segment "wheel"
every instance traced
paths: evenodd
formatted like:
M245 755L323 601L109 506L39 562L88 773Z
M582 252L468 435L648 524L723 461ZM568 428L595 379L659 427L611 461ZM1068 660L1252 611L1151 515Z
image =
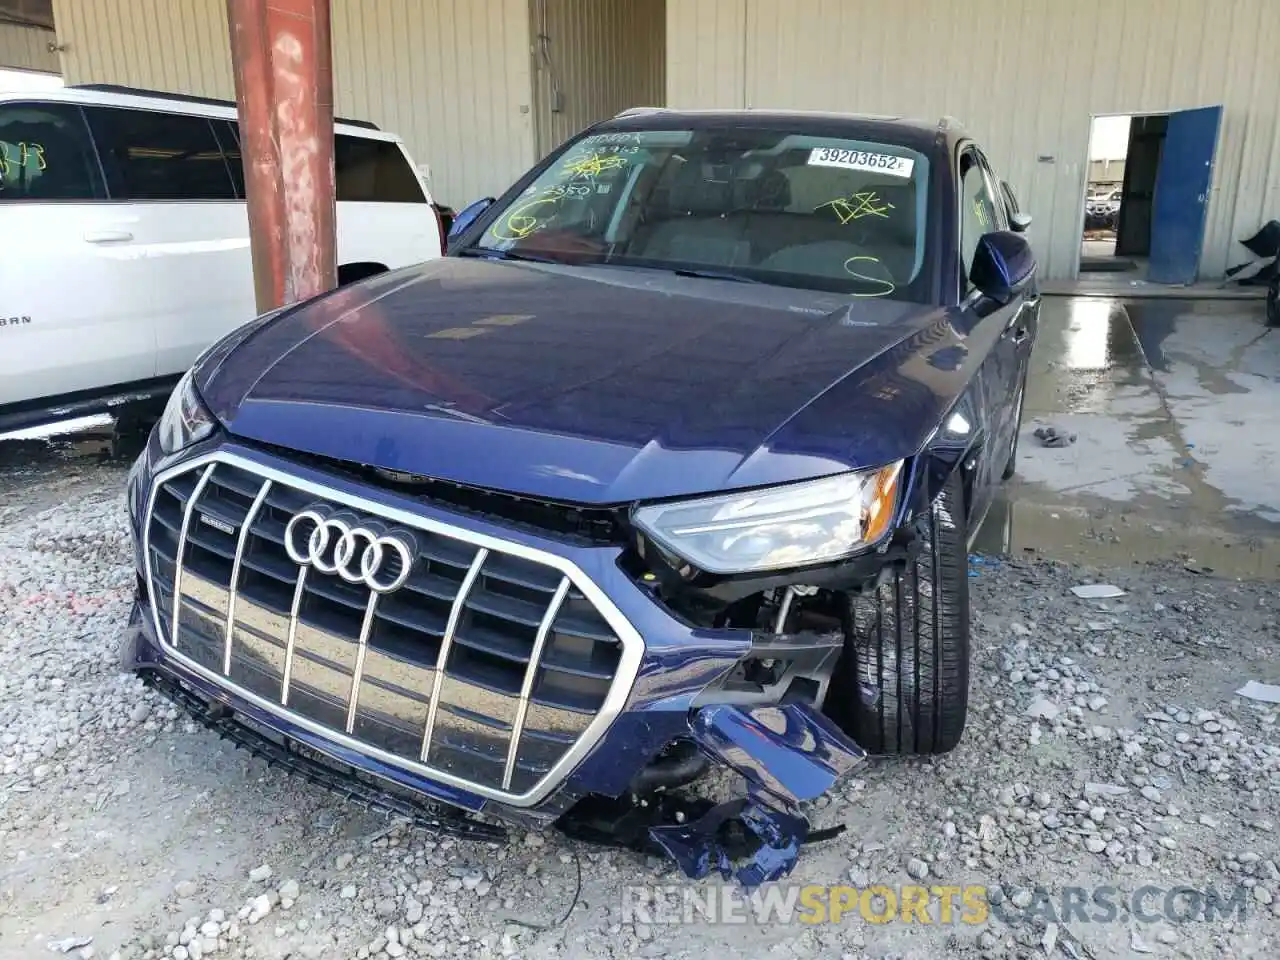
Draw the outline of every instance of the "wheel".
M1266 297L1266 319L1268 327L1280 327L1280 271L1272 279L1269 285Z
M1008 480L1015 474L1020 433L1026 389L1026 376L1024 375L1018 393L1015 420L1015 424L1008 462L1005 466L1002 475L1002 480Z
M917 558L870 594L851 596L846 610L844 652L838 661L824 707L837 724L869 753L882 755L939 754L952 750L960 740L966 721L970 650L965 496L961 471L955 471L921 523L923 547Z

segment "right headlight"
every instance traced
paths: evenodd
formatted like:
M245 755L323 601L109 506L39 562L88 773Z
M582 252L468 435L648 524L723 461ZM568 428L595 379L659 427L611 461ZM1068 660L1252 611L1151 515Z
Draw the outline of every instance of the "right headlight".
M837 560L875 544L886 534L892 521L903 464L902 460L880 468L758 490L740 491L709 497L640 506L633 511L632 521L659 545L704 571L721 574L747 573L810 565Z
M167 456L208 438L215 431L217 424L215 419L205 406L194 386L192 369L187 371L175 387L155 428L162 452Z

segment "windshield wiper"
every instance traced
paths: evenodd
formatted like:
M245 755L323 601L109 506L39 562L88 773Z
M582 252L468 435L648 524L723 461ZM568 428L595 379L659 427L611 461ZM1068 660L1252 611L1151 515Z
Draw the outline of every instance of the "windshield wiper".
M741 283L758 284L762 282L760 281L737 273L689 268L678 268L671 271L677 276L695 278L722 280Z
M488 259L510 260L551 264L557 264L561 262L548 257L507 250L500 250L495 248L481 247L468 247L458 251L458 256L465 256L482 257Z

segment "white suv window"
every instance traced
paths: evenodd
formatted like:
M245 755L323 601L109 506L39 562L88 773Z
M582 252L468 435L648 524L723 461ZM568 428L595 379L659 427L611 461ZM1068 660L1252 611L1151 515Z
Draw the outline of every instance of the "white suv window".
M237 196L228 166L208 118L154 111L94 106L85 109L109 183L112 198L142 201L236 200Z
M68 201L100 199L103 195L101 177L80 109L74 106L60 104L0 103L0 202L27 201Z
M420 183L405 156L396 143L338 134L335 139L336 200L342 202L426 203Z

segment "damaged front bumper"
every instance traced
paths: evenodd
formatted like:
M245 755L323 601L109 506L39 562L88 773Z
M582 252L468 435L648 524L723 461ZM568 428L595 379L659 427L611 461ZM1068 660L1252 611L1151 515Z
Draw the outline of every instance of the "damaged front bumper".
M689 877L699 878L714 870L749 887L787 875L795 864L801 845L809 838L809 824L798 806L825 794L864 756L863 751L811 705L793 703L772 707L743 708L727 704L700 708L691 717L693 740L710 758L740 774L747 783L748 797L715 807L693 823L651 827L652 839L676 860ZM725 838L725 824L735 824L738 835ZM748 839L749 855L743 859L739 839ZM744 829L756 839L740 837Z
M812 704L754 705L715 704L690 710L684 733L700 758L742 776L747 796L716 805L656 789L651 794L624 790L615 799L569 787L544 817L456 794L441 796L440 785L410 782L394 771L258 709L164 658L141 606L136 604L122 644L121 663L195 720L258 757L362 807L403 818L425 829L480 841L504 840L506 831L485 814L529 826L557 818L568 834L587 840L667 853L691 879L714 872L750 887L788 875L804 842L824 836L813 834L800 806L828 792L863 758L865 753ZM706 765L683 758L684 770L701 774ZM662 767L655 764L640 768L632 780L641 781L646 770Z
M865 754L820 709L844 646L839 630L774 631L732 626L696 626L670 609L619 564L617 548L566 544L477 520L478 534L546 553L555 552L581 571L643 640L643 654L620 709L588 751L548 791L529 790L525 798L469 787L460 777L436 777L421 764L398 762L384 750L364 749L348 723L347 736L251 690L181 651L198 648L200 638L181 632L177 649L161 633L180 621L170 593L157 611L154 596L170 582L145 561L156 488L185 467L154 471L150 449L130 476L129 502L138 554L138 598L121 654L124 668L137 672L207 726L276 764L362 804L411 818L426 827L482 839L497 837L494 818L535 828L556 822L571 835L666 852L692 877L717 871L750 886L788 874L811 832L801 806L831 790ZM727 769L745 781L745 796L717 806L698 799L689 784L710 766ZM218 612L189 590L210 591L193 566L185 581L175 577L179 604L210 620ZM334 499L358 496L369 513L371 490L320 474L313 487ZM232 461L238 472L275 469L276 458L238 448ZM208 543L220 527L206 519L201 534ZM289 464L290 483L308 470ZM402 506L391 496L382 507L389 513ZM198 502L199 487L186 495Z

